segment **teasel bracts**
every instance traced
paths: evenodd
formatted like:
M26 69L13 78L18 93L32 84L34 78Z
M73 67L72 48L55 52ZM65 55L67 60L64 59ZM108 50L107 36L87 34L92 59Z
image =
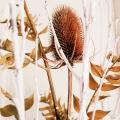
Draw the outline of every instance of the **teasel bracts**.
M66 57L70 63L72 66L74 62L82 60L83 46L84 38L83 31L83 27L82 22L73 11L70 7L66 6L61 6L57 8L56 9L52 17L52 21L54 29L61 47L62 48L64 53ZM50 38L52 41L52 45L53 49L55 49L55 58L58 60L60 60L60 58L55 48L54 38L53 34L52 33L51 31Z

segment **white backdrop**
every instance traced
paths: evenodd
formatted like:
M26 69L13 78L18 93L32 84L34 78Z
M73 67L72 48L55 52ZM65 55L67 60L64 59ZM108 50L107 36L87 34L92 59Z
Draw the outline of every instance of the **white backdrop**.
M109 34L108 36L109 21L111 21L110 14L111 16L111 12L108 8L109 0L96 0L97 2L93 5L94 13L93 23L92 30L92 36L91 38L95 44L91 43L91 55L93 55L94 45L95 47L95 56L94 63L103 65L104 67L104 59L103 59L106 52L113 51L115 41L112 39L108 39ZM54 82L55 88L57 93L57 97L61 96L62 102L66 102L67 98L67 71L66 67L63 67L58 70L52 70L52 75ZM34 15L39 16L39 22L42 23L42 28L48 24L48 22L46 14L44 7L44 0L27 0L28 5L31 13L34 17ZM25 97L29 96L33 94L35 83L34 78L35 80L35 74L34 72L35 66L31 64L25 68L24 69L24 87L25 87L24 91L24 95ZM70 6L74 9L78 16L82 16L82 13L81 0L48 0L48 8L51 14L57 6L63 4ZM105 120L110 120L113 115L115 116L119 115L119 106L117 111L114 113L114 109L115 110L117 106L115 106L116 102L120 102L117 98L120 97L119 94L120 90L118 89L117 89L112 92L108 92L107 94L111 96L110 98L105 101L102 105L103 109L106 110L112 110L113 112L111 112L106 118L105 116ZM6 70L0 70L0 86L1 86L12 93L14 97L15 95L15 89L14 82L13 82L15 79L14 75L14 71ZM119 40L119 43L117 43L117 49L115 52L116 54L120 54L120 4L120 0L113 0L115 4L115 11L116 31L116 37L118 42ZM38 79L39 77L39 91L41 95L46 94L49 89L46 73L44 70L40 69ZM0 21L2 21L7 17L8 19L9 15L9 11L8 6L9 0L0 0ZM11 36L5 25L0 25L0 39L4 40L7 38L11 38ZM74 77L73 88L73 93L77 95L78 95L79 89L78 90L79 83ZM33 120L34 116L33 117L34 107L26 112L26 120ZM48 45L49 42L48 33L41 35L41 38L43 45ZM76 65L75 65L74 69L76 73L82 76L82 67L81 63ZM34 46L33 42L27 41L26 50L27 51L28 51L34 47ZM0 99L0 106L2 106L8 102L7 100ZM9 118L6 118L0 117L1 120L11 120L15 119L13 117ZM92 92L90 90L88 93L88 98L90 98ZM41 115L40 120L44 120ZM101 104L97 106L101 108ZM1 56L2 55L2 51L0 51ZM86 5L88 1L89 0L86 0ZM112 36L111 34L110 37ZM114 105L112 104L115 103Z

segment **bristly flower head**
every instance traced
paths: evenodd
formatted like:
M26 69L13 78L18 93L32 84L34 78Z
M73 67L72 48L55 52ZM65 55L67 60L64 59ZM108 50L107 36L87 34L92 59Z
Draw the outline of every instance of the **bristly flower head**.
M52 17L52 21L53 25L54 28L59 42L61 47L62 48L64 53L66 57L72 66L74 62L74 61L78 61L82 59L83 47L83 28L81 20L79 20L79 19L76 15L69 7L65 6L60 6L62 7L58 7L55 11ZM53 35L52 32L50 37L52 41L52 45L54 49L55 49L54 36ZM55 52L55 56L57 60L60 60L60 58L56 51L56 49Z

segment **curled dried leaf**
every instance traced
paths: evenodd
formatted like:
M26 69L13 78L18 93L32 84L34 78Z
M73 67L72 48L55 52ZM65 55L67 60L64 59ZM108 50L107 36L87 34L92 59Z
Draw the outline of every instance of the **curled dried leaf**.
M105 82L102 86L102 89L100 90L105 91L109 91L119 88L120 86L115 86L111 84L107 84Z
M118 58L117 56L113 56L112 61L112 63L115 63Z
M31 96L25 99L25 110L29 110L32 106L34 102L34 95L31 95Z
M28 57L25 57L23 65L23 68L27 66L28 64L29 66L29 63L33 60L26 58Z
M115 67L111 67L109 70L113 72L120 72L120 66L113 66Z
M99 99L99 100L103 100L111 96L107 96L103 95L104 96L100 96Z
M8 105L7 105L2 108L0 108L0 112L3 117L9 117L13 115L18 116L18 114L17 110L15 106L11 104L10 104Z
M102 77L104 73L104 71L101 66L91 63L90 62L91 67L91 71L95 76L99 77L103 78Z
M4 96L10 100L12 100L12 95L8 92L2 88L1 87L1 92Z
M95 116L94 120L100 120L104 118L110 111L97 110L95 114ZM92 120L92 116L93 112L91 111L92 112L88 112L87 114L89 118L89 120Z
M13 50L13 42L7 39L8 40L6 40L3 42L1 47L3 47L1 48L10 52L14 51Z
M89 75L89 88L93 90L96 90L98 88L98 84L94 79L90 73Z
M73 105L76 112L80 112L80 101L78 97L74 95L73 96Z
M112 84L120 84L120 75L116 74L114 75L110 75L106 76L106 79Z
M0 64L6 66L4 67L8 68L14 65L14 57L13 53L7 53L7 54L1 57L0 60Z

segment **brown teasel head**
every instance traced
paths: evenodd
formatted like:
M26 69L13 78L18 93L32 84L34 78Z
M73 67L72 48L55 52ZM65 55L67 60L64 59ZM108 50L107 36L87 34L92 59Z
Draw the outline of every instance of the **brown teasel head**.
M67 6L60 6L62 7L58 7L55 11L52 17L52 21L54 29L61 47L62 48L64 53L66 57L72 66L75 61L79 61L82 60L83 46L83 28L81 20L78 19L78 18L72 10ZM55 48L54 37L52 33L52 31L50 37L52 41L52 46L54 50ZM55 56L57 60L60 60L59 54L58 56L56 49L55 51Z

